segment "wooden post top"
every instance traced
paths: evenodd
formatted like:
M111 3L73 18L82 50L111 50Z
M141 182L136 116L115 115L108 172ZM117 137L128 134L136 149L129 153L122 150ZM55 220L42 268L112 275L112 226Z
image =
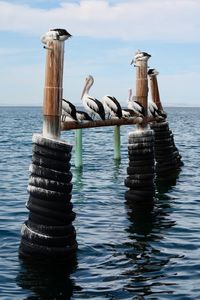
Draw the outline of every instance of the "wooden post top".
M71 35L64 29L51 29L46 33L42 36L41 41L45 44L44 48L46 49L46 59L45 82L44 90L43 109L43 114L44 118L43 127L43 135L48 136L54 138L58 138L60 135L60 121L62 105L63 76L64 54L64 41L68 39Z
M148 74L150 81L150 85L152 101L156 104L159 110L163 111L162 103L161 103L159 90L158 86L157 75L160 73L155 69L150 69L148 70Z
M139 50L137 51L136 52L134 58L131 63L132 65L133 63L136 68L136 93L135 95L137 100L144 108L145 113L145 117L147 116L148 106L148 101L147 103L148 95L148 78L147 74L148 64L148 59L152 56L146 52L143 52ZM144 128L146 125L147 124L144 124Z

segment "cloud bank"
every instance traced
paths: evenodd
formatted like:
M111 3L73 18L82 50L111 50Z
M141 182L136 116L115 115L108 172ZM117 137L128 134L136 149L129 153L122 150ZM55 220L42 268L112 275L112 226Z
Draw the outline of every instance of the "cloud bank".
M47 31L50 28L57 27L66 28L73 36L82 36L102 38L118 38L126 40L148 40L176 42L200 42L200 20L199 16L200 8L200 0L142 0L122 1L111 5L108 0L81 0L76 2L61 1L58 7L48 9L34 8L28 5L16 4L9 1L0 1L0 31L24 32L30 34L37 35Z

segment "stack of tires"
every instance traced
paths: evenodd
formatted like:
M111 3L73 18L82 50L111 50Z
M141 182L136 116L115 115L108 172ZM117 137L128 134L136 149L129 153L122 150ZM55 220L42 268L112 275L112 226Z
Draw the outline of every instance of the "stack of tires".
M151 124L151 128L154 130L155 134L155 151L156 169L156 173L158 177L163 178L161 177L166 178L166 176L170 175L177 172L183 164L181 160L181 156L176 146L175 145L174 138L172 132L169 128L169 125L167 121L159 123Z
M72 146L67 144L63 141L46 138L36 133L33 137L33 151L32 162L30 169L29 185L28 186L29 198L26 205L29 211L29 215L28 220L23 223L21 232L22 236L18 254L22 258L54 259L52 260L69 259L75 257L77 247L75 227L72 224L75 218L75 214L72 210L73 206L71 200L72 182L71 184L72 174L70 171L70 163Z
M128 176L125 180L125 186L130 189L125 193L125 199L130 202L138 203L145 202L143 201L151 203L154 198L155 194L155 189L154 176L155 172L154 163L154 131L149 129L145 130L138 130L134 132L129 133L128 156L129 154L129 165L127 171Z

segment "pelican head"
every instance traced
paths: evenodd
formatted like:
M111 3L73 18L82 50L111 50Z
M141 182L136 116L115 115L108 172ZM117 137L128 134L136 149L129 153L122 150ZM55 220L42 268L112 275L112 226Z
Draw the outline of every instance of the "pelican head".
M92 75L88 75L88 77L86 77L84 86L81 96L81 100L85 94L86 93L90 92L89 91L89 90L93 84L94 83L94 79Z
M159 75L159 72L155 69L149 69L148 72L149 77L150 76L154 76Z

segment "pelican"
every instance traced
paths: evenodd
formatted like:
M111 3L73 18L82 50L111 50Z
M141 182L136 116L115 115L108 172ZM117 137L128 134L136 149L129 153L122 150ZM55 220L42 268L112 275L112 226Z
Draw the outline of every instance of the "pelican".
M64 29L50 29L49 31L44 34L41 38L42 43L47 44L48 41L57 40L63 41L71 37L71 34Z
M159 75L159 72L155 69L150 68L148 71L148 75L151 76L155 76Z
M156 103L151 100L148 100L148 115L152 117L157 117L163 119L164 115L163 117L162 113L158 108L156 104Z
M79 122L86 121L93 121L93 120L86 112L77 110L76 112L76 116Z
M62 99L62 115L66 116L65 117L65 121L71 121L69 120L73 121L78 122L78 121L76 113L76 107L70 102L64 99Z
M145 110L143 106L137 101L137 97L133 96L131 99L132 94L132 90L131 93L129 89L128 109L130 109L131 110L139 116L143 116L141 117L145 116Z
M108 95L107 95L102 98L102 102L104 107L105 113L109 115L107 116L113 117L122 118L122 109L119 103L115 97Z
M133 64L137 62L138 61L146 61L152 56L146 52L143 52L138 49L135 53L134 59L131 61L131 64Z
M102 103L98 100L88 95L90 89L94 82L94 78L90 75L85 79L85 83L81 97L81 100L82 98L84 108L93 116L95 116L99 117L103 120L105 120L105 111Z

